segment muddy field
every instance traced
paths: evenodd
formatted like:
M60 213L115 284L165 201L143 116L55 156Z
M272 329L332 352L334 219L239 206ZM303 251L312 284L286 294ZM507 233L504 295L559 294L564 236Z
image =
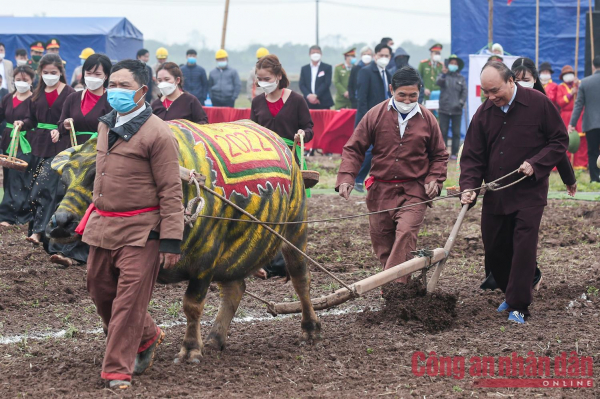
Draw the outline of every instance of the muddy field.
M135 378L133 387L125 396L136 397L391 397L600 397L600 389L502 388L477 388L468 373L464 378L415 376L410 366L414 351L434 352L439 356L506 356L515 351L525 358L530 350L537 356L555 356L563 352L594 357L595 374L600 372L600 348L598 335L600 318L600 203L552 200L543 219L538 262L545 276L540 291L535 294L531 320L524 326L511 324L495 308L504 300L500 292L483 292L478 288L483 276L483 251L479 228L480 205L468 213L453 254L446 267L434 298L422 295L422 289L414 288L416 297L406 297L392 307L386 306L379 290L327 312L321 312L322 341L312 345L301 342L299 316L271 318L261 304L245 296L231 329L226 349L221 352L207 350L201 364L173 365L183 337L185 320L180 306L185 285L157 286L149 309L168 335L159 349L154 367L143 376ZM105 389L99 377L105 343L100 323L85 288L85 267L77 266L64 270L52 265L43 251L24 243L25 230L12 228L0 231L0 378L3 397L112 397L116 394ZM309 253L347 282L354 282L381 270L371 250L366 217L342 222L311 225ZM417 247L442 248L460 208L457 202L438 202L427 214ZM352 214L366 211L363 197L354 197L347 203L335 196L315 196L310 199L310 218ZM250 280L247 289L274 302L295 300L291 284L278 280ZM320 272L313 270L312 295L319 296L340 288ZM216 313L217 292L212 291L206 307L204 333Z

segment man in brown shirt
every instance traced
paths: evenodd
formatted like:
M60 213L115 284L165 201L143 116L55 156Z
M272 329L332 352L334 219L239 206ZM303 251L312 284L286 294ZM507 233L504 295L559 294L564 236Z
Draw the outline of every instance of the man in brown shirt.
M375 106L364 116L344 148L336 185L336 189L344 199L348 199L367 150L372 144L373 161L370 176L364 183L368 190L367 201L368 210L372 212L400 207L428 200L438 195L446 178L448 156L437 121L431 112L418 104L421 80L417 71L408 66L397 71L392 78L390 87L393 97ZM411 259L410 252L416 249L417 235L425 214L426 204L420 204L408 208L370 215L370 233L374 250L385 270ZM407 275L400 282L407 282Z
M498 312L509 311L508 320L523 324L529 314L528 307L532 301L532 289L536 268L538 233L543 212L546 205L549 183L549 174L564 156L568 143L566 128L555 106L545 95L535 90L516 85L513 72L502 62L490 61L484 67L481 74L481 87L487 98L474 115L467 132L461 159L460 190L479 188L483 181L490 182L500 178L517 169L521 172L506 178L499 183L505 186L525 176L531 177L501 191L488 191L484 196L481 222L482 236L485 252L485 265L505 295L505 302L498 307ZM462 194L461 203L475 205L476 192Z
M178 145L168 126L156 116L144 101L147 90L147 72L141 61L125 60L113 66L109 80L108 101L115 110L99 119L96 167L92 206L88 211L89 218L83 232L83 241L90 245L87 280L88 290L104 323L108 328L104 361L101 375L111 388L125 389L129 387L132 374L140 374L152 364L155 349L164 337L164 333L158 328L147 311L155 281L161 266L167 269L178 263L184 226L183 221L182 190L179 174Z

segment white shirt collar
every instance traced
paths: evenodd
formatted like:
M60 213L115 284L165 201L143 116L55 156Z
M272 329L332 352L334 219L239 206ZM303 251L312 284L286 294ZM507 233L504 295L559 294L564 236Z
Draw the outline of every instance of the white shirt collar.
M387 110L394 109L397 113L398 120L401 139L403 137L409 120L418 113L423 117L423 114L420 107L420 104L416 103L418 104L407 114L406 118L402 118L401 114L396 108L393 102L394 100L392 96L388 104Z
M513 95L511 99L508 104L505 105L499 108L506 114L510 106L513 102L516 96L518 83L515 83L514 86L514 90Z
M407 121L411 118L417 113L420 113L422 117L423 116L422 112L420 108L420 104L417 104L408 114L404 120L405 121ZM397 111L401 118L400 113L396 108L394 105L394 99L395 98L391 97L388 103L387 110L393 109Z
M115 127L118 127L123 125L130 121L143 112L146 108L146 104L144 103L138 110L122 116L117 113L116 124L115 122Z
M321 61L320 61L316 64L318 65L314 65L311 61L311 64L310 62L311 68L316 69L318 69L320 67Z

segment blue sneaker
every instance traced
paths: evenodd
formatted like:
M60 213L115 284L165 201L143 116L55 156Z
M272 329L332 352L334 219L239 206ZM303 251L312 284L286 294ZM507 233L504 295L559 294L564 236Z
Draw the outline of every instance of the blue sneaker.
M504 302L499 306L497 310L498 312L502 312L506 311L509 307L509 306L506 301L502 301Z
M521 324L525 324L524 316L525 315L517 311L514 311L510 313L508 317L508 321L512 321Z
M354 189L358 192L363 193L364 191L364 184L362 183L355 183L355 185Z

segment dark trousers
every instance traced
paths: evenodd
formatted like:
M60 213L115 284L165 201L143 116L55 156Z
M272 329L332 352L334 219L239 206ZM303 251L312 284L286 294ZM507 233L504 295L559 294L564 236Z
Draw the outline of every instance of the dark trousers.
M28 168L24 171L19 171L7 168L3 168L3 188L4 192L2 201L0 204L0 222L7 222L11 224L25 224L31 221L32 218L29 194L30 194L32 177L36 164L36 158L31 154L24 154L19 151L16 157L28 163Z
M99 314L108 329L106 341L106 350L103 363L101 378L108 380L131 380L136 357L141 348L146 347L148 342L153 342L158 336L158 329L147 309L160 268L159 240L148 240L145 247L126 246L116 250L111 250L90 246L87 271L87 288Z
M597 161L600 154L600 129L592 129L586 133L587 146L588 150L588 167L591 181L600 182L600 171L597 165Z
M483 212L481 222L482 236L485 252L485 268L491 272L499 287L505 294L505 298L510 311L515 310L529 316L528 306L532 303L533 289L532 287L536 269L538 234L544 207L526 208L509 215L495 215Z
M359 171L355 179L355 183L358 183L363 184L366 178L369 173L371 168L372 158L372 150L373 146L371 145L366 152L364 160L360 170Z
M54 157L36 158L38 161L34 171L30 196L30 201L33 217L29 226L29 234L41 234L45 232L46 227L55 211L58 205L57 198L59 187L62 184L60 175L56 171L51 168L51 163Z
M448 139L448 135L450 120L452 123L452 136L451 155L457 155L459 150L461 137L461 123L462 115L451 115L440 112L439 115L439 123L440 127L443 137L445 146L447 143Z
M212 104L213 106L218 107L229 107L233 108L235 103L235 99L228 100L224 100L212 99L211 97Z

